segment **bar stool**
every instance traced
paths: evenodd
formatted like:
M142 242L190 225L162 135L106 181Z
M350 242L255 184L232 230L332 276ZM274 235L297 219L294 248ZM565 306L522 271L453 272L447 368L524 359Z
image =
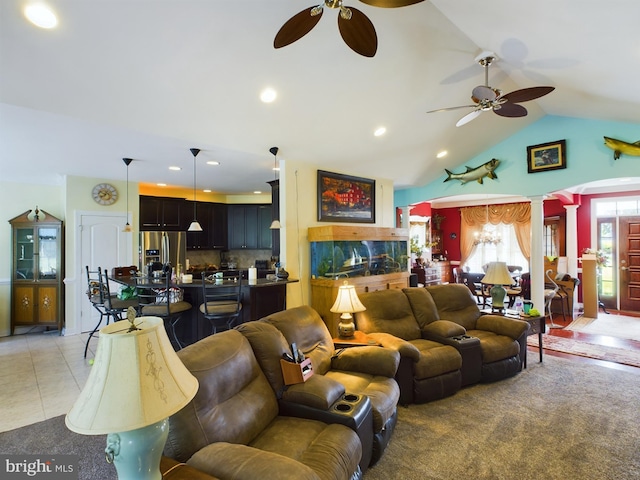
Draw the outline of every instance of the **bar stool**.
M88 286L86 293L92 305L100 315L98 323L90 333L87 339L84 352L84 358L86 358L89 344L91 339L101 326L104 317L107 316L107 325L108 323L108 314L105 303L105 299L107 294L104 290L101 278L101 271L100 267L94 271L90 270L87 264L86 269L87 284Z
M232 328L236 322L242 310L242 280L241 276L237 281L228 281L222 285L218 285L206 279L206 273L202 271L202 280L203 302L198 309L210 323L212 328L211 334L217 333L219 329L228 330Z

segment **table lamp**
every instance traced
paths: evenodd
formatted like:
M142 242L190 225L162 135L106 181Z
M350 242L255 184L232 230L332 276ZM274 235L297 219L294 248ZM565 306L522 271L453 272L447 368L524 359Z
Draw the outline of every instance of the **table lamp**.
M355 325L353 321L352 313L361 312L367 310L360 301L358 297L354 286L349 284L345 281L343 285L339 287L338 294L334 304L331 308L330 311L334 313L341 313L340 320L338 327L338 332L340 337L350 337L354 336L355 330Z
M162 318L154 317L135 317L135 311L129 311L127 320L118 321L101 329L95 359L85 386L65 419L66 426L74 432L89 435L107 434L106 458L109 463L113 462L120 480L161 480L160 460L169 431L168 417L185 407L195 395L198 389L198 381L187 369L176 354L167 336Z
M506 262L490 262L485 275L480 282L486 284L493 285L490 291L492 302L492 312L504 312L504 300L506 295L506 291L502 285L510 285L513 283L513 279L507 267Z

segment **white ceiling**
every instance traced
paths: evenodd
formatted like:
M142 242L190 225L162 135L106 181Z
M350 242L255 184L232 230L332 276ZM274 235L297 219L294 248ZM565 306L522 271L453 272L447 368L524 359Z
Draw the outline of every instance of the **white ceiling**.
M276 51L272 44L276 32L289 17L321 0L48 0L60 19L57 29L40 30L26 21L21 11L27 0L0 1L0 166L3 181L59 182L63 174L124 180L126 173L122 157L134 158L129 171L131 181L192 187L194 162L188 148L199 147L198 187L230 194L269 189L264 182L273 179L271 146L280 147L278 158L307 162L331 171L393 179L397 189L423 185L439 177L444 168L454 168L546 114L634 122L640 119L640 28L640 0L433 0L398 9L375 8L355 0L344 1L368 15L379 34L376 57L365 58L348 49L338 33L336 10L327 9L318 25L298 42ZM537 101L523 103L530 115L514 120L487 113L461 128L454 126L467 110L426 114L431 109L469 104L472 87L484 84L484 71L473 59L484 50L494 51L500 60L490 68L489 84L506 92L537 85L554 85L557 90ZM259 100L259 92L268 85L278 91L277 101L266 105ZM380 125L386 126L388 134L377 138L372 133ZM435 154L444 148L450 152L445 160L436 160ZM206 160L219 160L220 167L204 166ZM180 173L167 170L170 164L184 167Z

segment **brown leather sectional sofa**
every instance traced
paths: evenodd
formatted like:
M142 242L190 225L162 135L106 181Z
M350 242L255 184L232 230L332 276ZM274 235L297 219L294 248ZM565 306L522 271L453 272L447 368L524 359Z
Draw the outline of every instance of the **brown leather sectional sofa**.
M463 284L445 284L430 286L383 290L360 294L360 300L368 310L355 314L357 328L367 333L385 347L397 349L402 356L396 378L401 390L401 402L405 404L426 402L453 394L461 387L482 381L489 382L509 377L521 371L526 353L526 334L530 325L526 322L497 315L482 315L469 289Z

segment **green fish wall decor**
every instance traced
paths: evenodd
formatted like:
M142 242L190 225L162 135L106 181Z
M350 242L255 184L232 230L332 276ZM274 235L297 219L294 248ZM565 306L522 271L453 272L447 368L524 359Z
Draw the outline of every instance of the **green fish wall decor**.
M634 156L640 156L640 141L636 141L635 143L630 143L604 136L604 144L608 147L614 150L614 161L620 158L621 154L624 154Z
M444 181L445 182L454 179L460 180L462 184L464 184L470 181L478 181L478 183L483 184L483 178L488 177L492 179L497 179L498 177L494 172L501 161L497 159L493 159L474 169L466 165L466 171L463 173L453 173L447 169L444 169L448 176Z

